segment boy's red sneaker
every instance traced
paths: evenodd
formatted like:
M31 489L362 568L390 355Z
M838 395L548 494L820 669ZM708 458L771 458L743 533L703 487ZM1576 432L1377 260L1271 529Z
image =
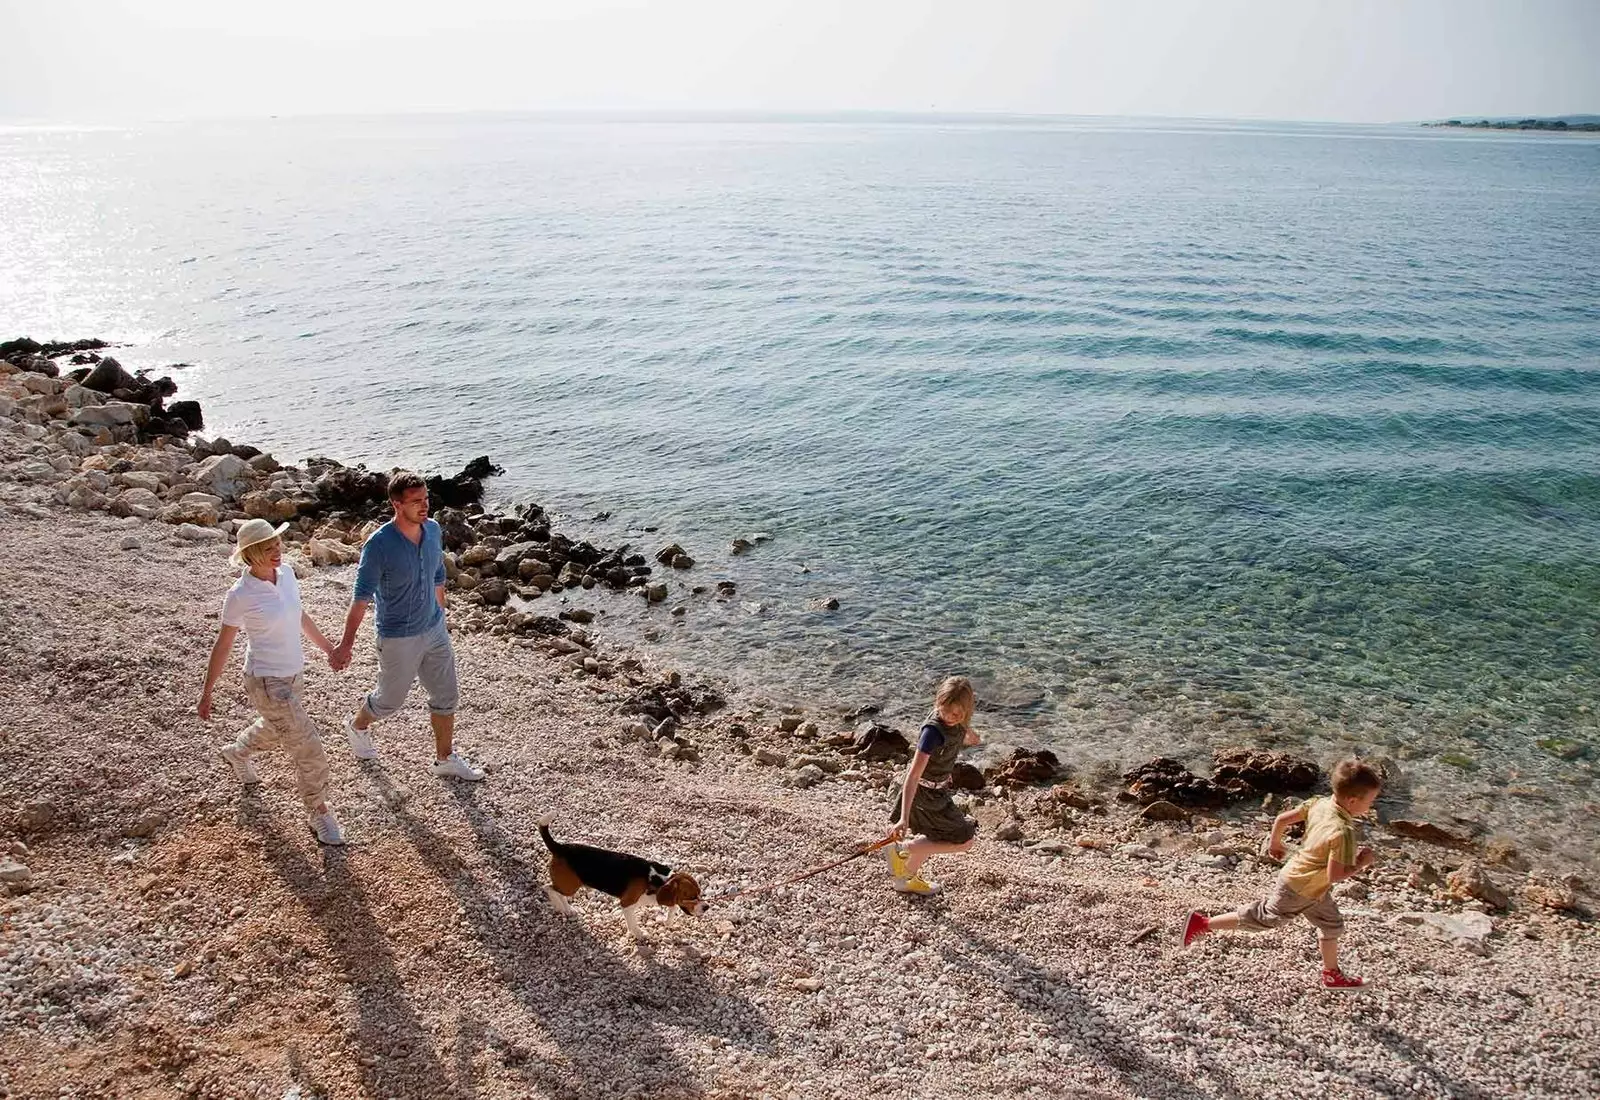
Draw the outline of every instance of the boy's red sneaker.
M1209 920L1206 915L1198 911L1194 911L1189 914L1182 938L1182 945L1188 948L1195 940L1210 932Z
M1359 991L1364 987L1363 979L1349 976L1338 970L1323 970L1321 978L1323 989L1346 992Z

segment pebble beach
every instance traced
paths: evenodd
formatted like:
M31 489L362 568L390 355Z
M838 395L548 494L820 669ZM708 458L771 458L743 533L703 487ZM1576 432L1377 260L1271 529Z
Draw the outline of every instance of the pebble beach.
M216 719L203 724L193 709L225 587L230 529L248 513L312 498L313 471L224 455L146 402L88 394L32 357L0 367L0 1005L0 1097L40 1097L947 1097L1579 1096L1600 1093L1600 948L1593 883L1508 839L1425 824L1366 823L1379 866L1338 890L1346 917L1345 968L1371 983L1359 996L1321 991L1310 928L1177 943L1185 913L1244 905L1266 890L1277 867L1259 853L1274 797L1198 807L1135 798L1101 776L990 776L963 796L982 828L974 852L929 865L946 890L934 899L899 896L873 856L781 889L719 902L715 896L836 860L884 832L886 791L900 763L859 749L872 723L854 699L792 709L730 690L714 670L670 667L606 637L607 607L642 598L663 616L698 593L693 564L629 565L623 550L596 548L614 581L524 569L456 581L450 612L464 695L457 744L490 775L472 787L435 780L422 698L378 728L379 761L355 761L338 729L376 673L369 626L344 674L310 664L306 696L333 762L332 797L351 844L322 849L305 828L284 758L262 755L260 787L240 789L214 751L252 717L233 669L218 689ZM545 854L534 823L550 813L556 836L647 855L694 874L713 901L701 918L647 919L648 946L633 946L611 900L585 892L568 918L545 902ZM308 610L326 632L343 620L362 523L306 515L288 539Z

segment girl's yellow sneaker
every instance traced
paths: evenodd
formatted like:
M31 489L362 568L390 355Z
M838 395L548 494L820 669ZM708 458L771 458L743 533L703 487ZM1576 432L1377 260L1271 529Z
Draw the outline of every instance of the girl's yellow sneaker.
M884 849L885 855L892 877L898 880L903 880L907 878L906 864L908 859L907 855L901 849L898 844L892 844Z
M903 893L925 896L935 895L942 891L942 887L938 883L925 880L920 875L910 878L897 878L894 888Z

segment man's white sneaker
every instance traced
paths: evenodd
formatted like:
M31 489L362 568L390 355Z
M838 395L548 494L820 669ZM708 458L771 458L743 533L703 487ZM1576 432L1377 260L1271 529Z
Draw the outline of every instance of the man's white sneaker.
M249 759L250 751L237 744L230 744L219 750L219 755L228 764L239 783L246 785L260 783L260 778Z
M354 724L354 719L347 717L344 723L344 727L353 755L359 760L372 760L377 758L378 754L370 732L370 727L365 730L357 729Z
M330 808L319 814L315 813L308 815L308 825L320 844L332 846L341 846L345 844L345 839L340 825Z
M451 753L448 757L438 760L432 767L433 774L442 777L448 777L474 782L482 780L484 776L483 772L473 767L457 753Z

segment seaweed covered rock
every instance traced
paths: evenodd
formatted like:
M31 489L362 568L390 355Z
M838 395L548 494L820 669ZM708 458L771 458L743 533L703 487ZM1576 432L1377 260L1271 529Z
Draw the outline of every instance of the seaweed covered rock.
M1314 763L1279 752L1257 751L1239 747L1217 749L1213 755L1213 782L1229 791L1235 797L1250 797L1258 794L1298 792L1312 789L1322 777L1321 769Z
M1228 792L1212 781L1194 774L1178 761L1170 758L1155 758L1123 774L1123 778L1128 794L1143 805L1165 799L1180 806L1199 807L1215 807L1223 805L1228 799Z
M984 773L986 780L992 785L1019 787L1049 783L1059 775L1060 766L1059 760L1054 753L1047 750L1033 750L1018 748L1013 751L1011 757L987 768Z

